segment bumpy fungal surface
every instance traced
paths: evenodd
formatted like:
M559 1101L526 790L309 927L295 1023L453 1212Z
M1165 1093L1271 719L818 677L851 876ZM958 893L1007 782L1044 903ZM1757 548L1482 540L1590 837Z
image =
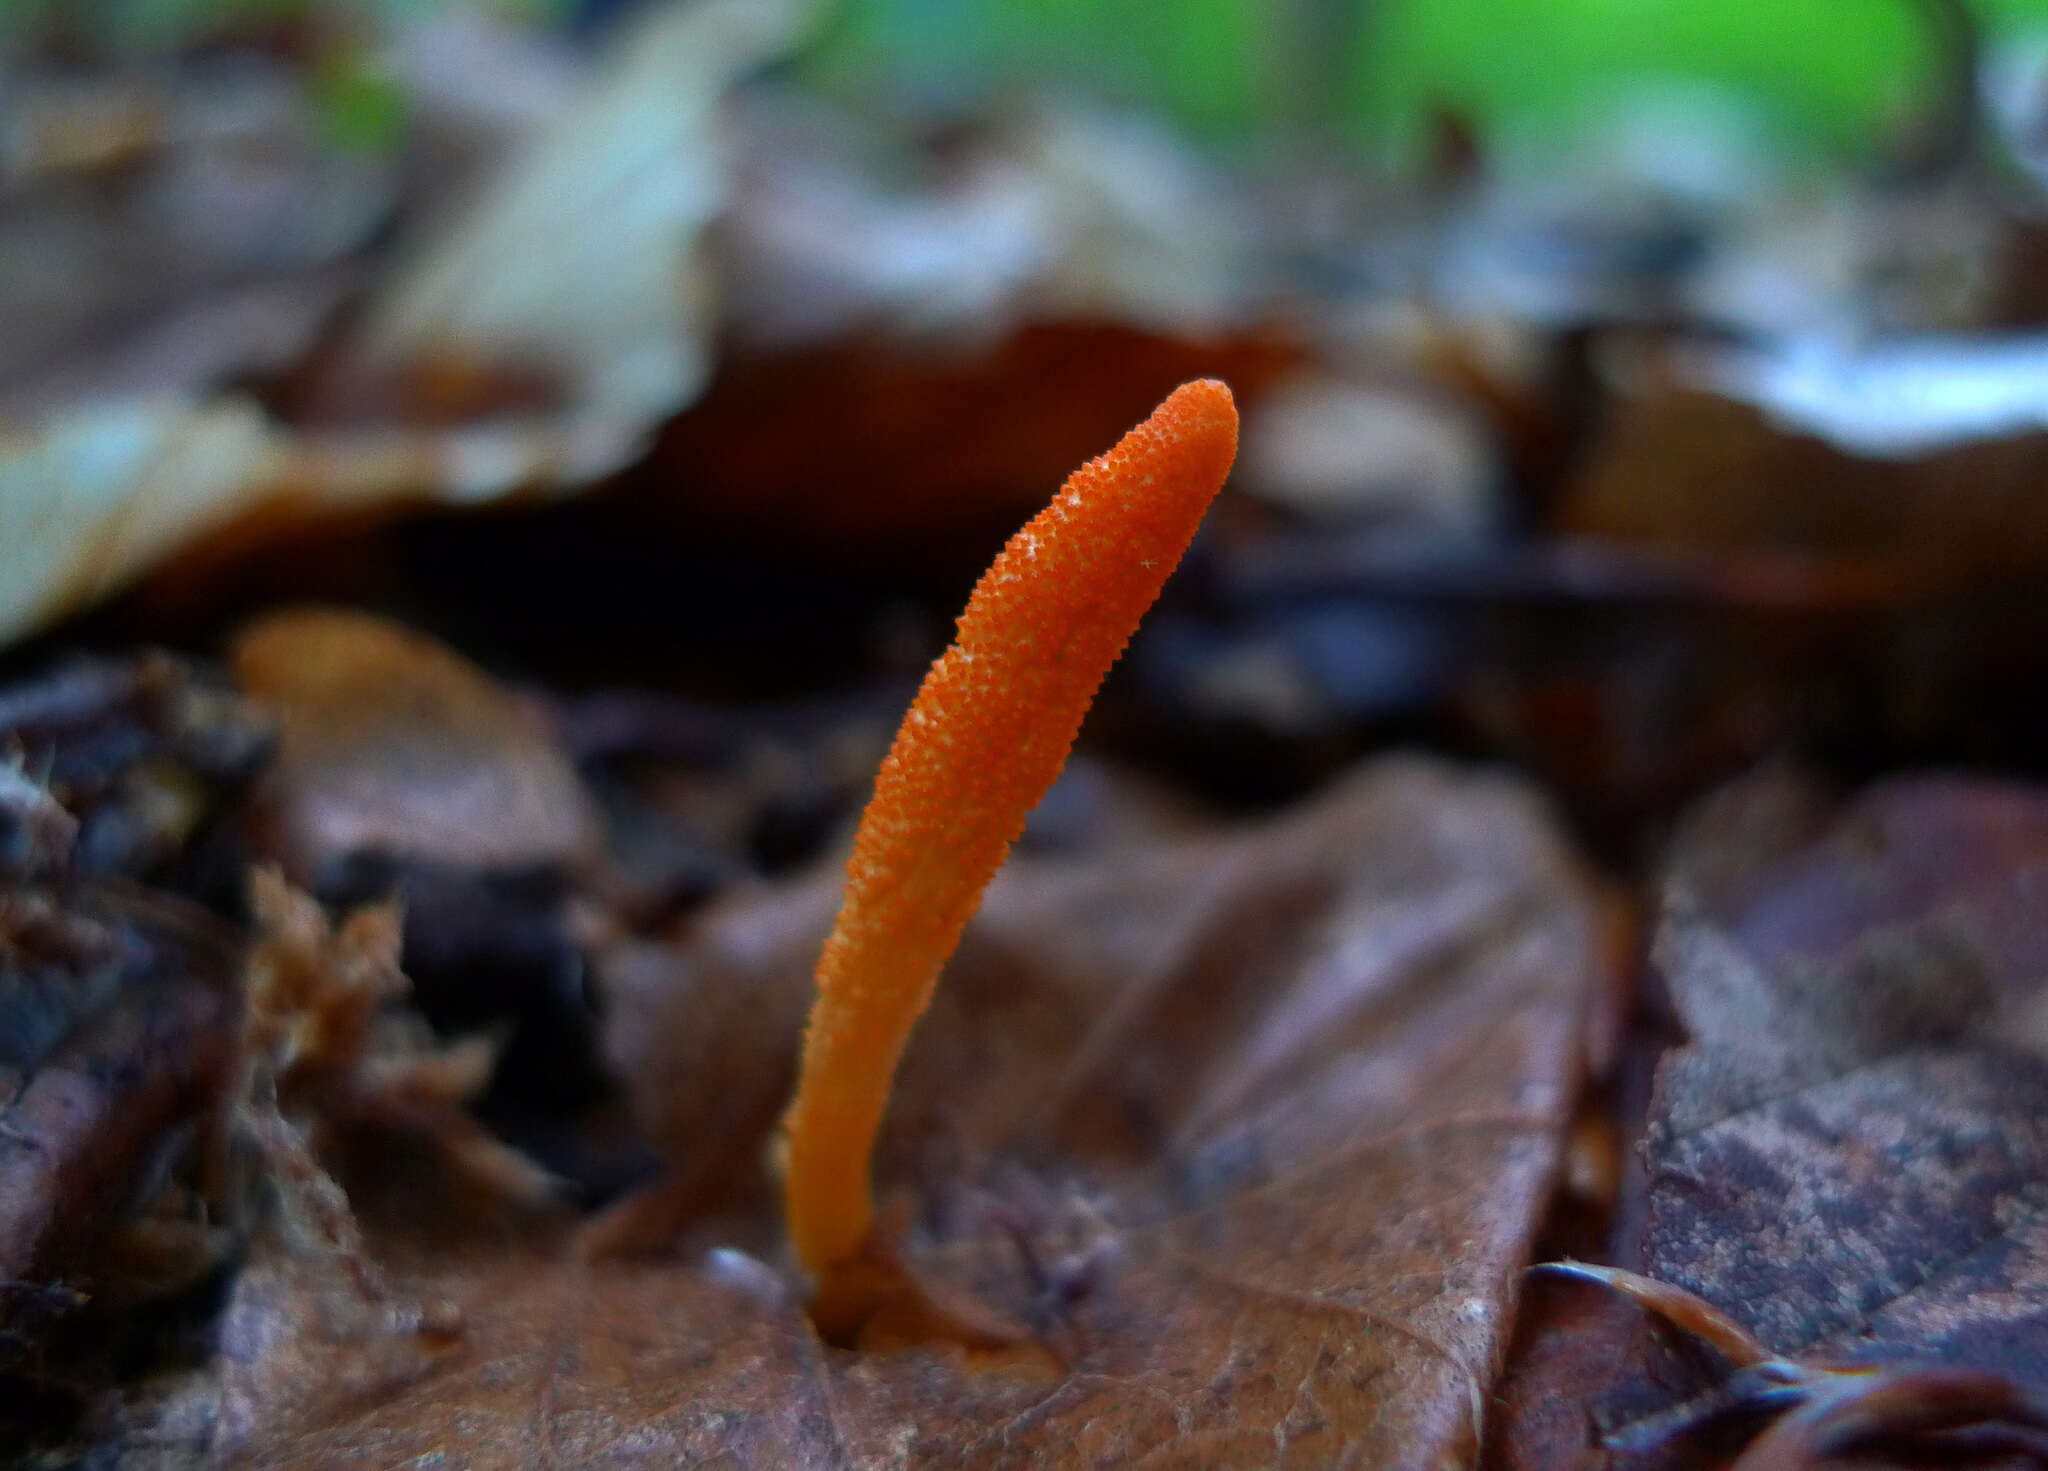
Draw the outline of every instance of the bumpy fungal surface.
M956 641L932 667L880 770L855 842L842 909L822 953L798 1091L786 1120L788 1156L785 1190L789 1227L798 1256L819 1279L860 1256L873 1230L869 1158L900 1053L969 917L1033 808L1058 776L1099 685L1187 548L1235 456L1238 421L1230 390L1217 380L1186 383L1110 451L1076 470L1049 506L1014 536L977 585L959 621Z

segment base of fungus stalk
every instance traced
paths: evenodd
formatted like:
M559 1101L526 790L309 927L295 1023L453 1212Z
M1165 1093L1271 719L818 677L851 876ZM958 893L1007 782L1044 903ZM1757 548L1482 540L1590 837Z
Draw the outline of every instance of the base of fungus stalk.
M978 1358L986 1356L1008 1365L1058 1367L1057 1357L1027 1330L1001 1316L971 1296L932 1281L918 1273L883 1235L871 1234L859 1255L831 1266L822 1273L807 1312L820 1337L833 1346L878 1351L951 1344Z

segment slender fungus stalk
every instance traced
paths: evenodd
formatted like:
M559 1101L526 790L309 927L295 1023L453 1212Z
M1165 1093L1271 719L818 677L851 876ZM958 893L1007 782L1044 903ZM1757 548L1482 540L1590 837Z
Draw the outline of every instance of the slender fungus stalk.
M899 1056L979 898L1062 766L1100 683L1182 556L1235 458L1238 421L1231 393L1220 381L1186 383L1106 454L1076 470L1050 505L1013 537L978 583L959 621L956 641L932 666L881 767L850 858L844 903L822 952L797 1093L786 1117L788 1225L797 1255L820 1284L814 1317L831 1298L842 1329L862 1316L860 1277L874 1228L869 1161Z

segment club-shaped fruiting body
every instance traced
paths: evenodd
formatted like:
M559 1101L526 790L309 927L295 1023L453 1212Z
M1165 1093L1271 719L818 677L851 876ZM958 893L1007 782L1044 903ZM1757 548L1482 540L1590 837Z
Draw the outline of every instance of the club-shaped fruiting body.
M1033 808L1058 776L1098 687L1187 548L1235 457L1238 421L1230 390L1217 380L1184 384L1112 449L1074 472L1048 507L1013 537L977 585L959 621L956 640L932 666L882 765L855 840L842 907L821 955L797 1093L786 1117L785 1197L789 1230L800 1261L818 1278L861 1255L873 1228L869 1161L900 1054L968 920Z

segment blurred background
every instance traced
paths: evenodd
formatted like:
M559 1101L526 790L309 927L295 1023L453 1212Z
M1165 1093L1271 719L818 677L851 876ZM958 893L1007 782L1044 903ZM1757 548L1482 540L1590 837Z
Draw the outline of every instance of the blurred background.
M1980 902L2014 984L2040 976L2025 787L1886 798L1794 883L1758 863L1837 793L1894 771L2048 772L2048 0L525 0L0 0L0 1093L83 1057L1 1194L0 1446L206 1443L210 1417L155 1443L90 1420L166 1363L200 1369L260 1209L216 1199L212 1118L264 1077L366 1215L420 1216L389 1138L499 1194L633 1214L656 1242L730 1192L754 1192L746 1248L777 1251L761 1147L781 1110L838 853L904 708L989 558L1062 482L1190 377L1226 378L1244 414L1240 457L1195 546L1109 680L1023 847L1042 855L1122 854L1310 797L1377 753L1418 750L1527 777L1555 812L1596 875L1605 968L1568 1191L1535 1251L1641 1264L1652 1075L1681 1022L1643 955L1681 814L1741 773L1766 770L1686 861L1759 886L1761 951ZM1552 1354L1531 1316L1522 1404L1586 1434L1587 1359ZM1438 778L1396 765L1422 837L1482 820ZM133 1202L178 1231L109 1269L95 1232ZM786 960L724 963L717 920L750 908ZM356 1020L295 1053L328 969ZM281 882L250 912L254 861L332 909L401 898L340 928ZM2033 1080L1970 1138L2025 1137ZM281 1383L356 1383L282 1358ZM370 932L380 992L344 963ZM1370 879L1360 935L1393 922ZM1481 908L1474 951L1511 932Z
M207 657L256 610L305 598L371 607L435 634L545 701L586 773L640 801L653 766L725 793L682 802L693 842L768 873L814 858L855 806L872 762L980 567L1062 478L1189 376L1228 378L1246 412L1242 455L1223 504L1104 698L1075 777L1211 810L1256 810L1304 793L1368 751L1416 744L1533 773L1602 860L1632 869L1689 797L1762 758L1794 756L1849 782L1898 765L2042 766L2048 452L2048 3L1915 0L1493 0L1196 0L1168 7L1103 0L547 0L476 6L424 0L12 0L0 15L0 639L15 676L76 650L161 645ZM1105 809L1054 801L1033 832L1048 844Z

